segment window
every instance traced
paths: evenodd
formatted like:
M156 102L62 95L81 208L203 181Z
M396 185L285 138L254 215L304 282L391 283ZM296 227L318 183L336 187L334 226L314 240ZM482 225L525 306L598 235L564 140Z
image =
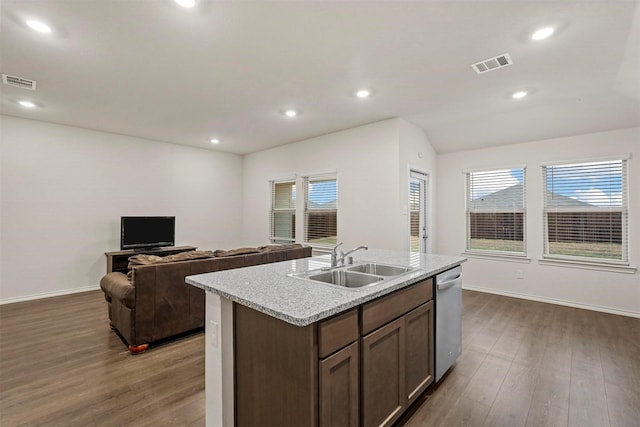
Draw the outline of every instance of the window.
M545 231L544 256L548 258L558 258L587 261L628 263L627 232L628 228L627 195L627 159L619 160L543 165L544 191L544 225Z
M466 173L466 185L467 189L466 204L467 226L467 251L516 256L524 256L526 248L525 239L525 172L524 168L509 169Z
M305 197L304 209L305 225L305 236L304 241L313 245L335 245L337 242L337 181L335 176L325 176L304 177Z
M295 221L296 199L296 185L295 181L271 181L272 205L270 219L270 239L272 243L289 243L295 241Z

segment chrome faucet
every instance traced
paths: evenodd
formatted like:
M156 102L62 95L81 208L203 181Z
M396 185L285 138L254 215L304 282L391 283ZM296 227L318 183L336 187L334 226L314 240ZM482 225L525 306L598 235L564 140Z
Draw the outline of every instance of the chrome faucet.
M346 252L342 252L341 250L336 261L336 266L344 266L345 261L345 257L361 249L368 250L368 246L366 245L362 245L357 247Z
M343 244L343 242L340 242L333 247L331 251L331 268L333 268L337 267L339 257L337 249L339 246Z

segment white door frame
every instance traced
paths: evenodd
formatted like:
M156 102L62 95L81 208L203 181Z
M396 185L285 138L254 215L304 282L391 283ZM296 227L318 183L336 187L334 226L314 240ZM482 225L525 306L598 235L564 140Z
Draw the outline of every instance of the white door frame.
M428 253L430 248L430 218L429 211L430 189L430 174L427 172L419 170L414 168L410 168L409 173L409 191L412 180L418 180L420 183L420 196L421 202L419 208L419 252L424 253ZM411 232L410 223L411 213L409 204L408 214L409 226L409 249L411 249Z

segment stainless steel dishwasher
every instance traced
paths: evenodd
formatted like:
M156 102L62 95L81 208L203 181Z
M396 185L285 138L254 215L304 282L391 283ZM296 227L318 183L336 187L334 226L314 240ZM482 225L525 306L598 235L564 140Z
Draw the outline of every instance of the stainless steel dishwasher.
M461 353L461 340L462 328L461 324L462 290L462 269L460 265L436 276L435 293L436 293L435 304L436 319L435 328L436 329L435 336L436 350L435 355L435 379L437 383L445 373L453 364Z

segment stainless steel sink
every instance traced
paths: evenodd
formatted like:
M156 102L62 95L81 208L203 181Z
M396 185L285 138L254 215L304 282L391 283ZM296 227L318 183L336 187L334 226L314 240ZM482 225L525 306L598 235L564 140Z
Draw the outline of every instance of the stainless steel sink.
M414 270L413 268L409 267L364 262L359 264L344 266L331 269L316 270L289 274L290 277L316 282L345 289L356 290L384 283Z
M322 282L348 288L358 288L382 281L384 278L376 275L366 274L360 274L344 270L333 270L309 276L308 279Z
M347 269L348 271L357 272L382 276L388 277L389 276L395 276L403 274L408 272L412 270L412 267L393 266L381 264L371 263L366 263L351 267Z

